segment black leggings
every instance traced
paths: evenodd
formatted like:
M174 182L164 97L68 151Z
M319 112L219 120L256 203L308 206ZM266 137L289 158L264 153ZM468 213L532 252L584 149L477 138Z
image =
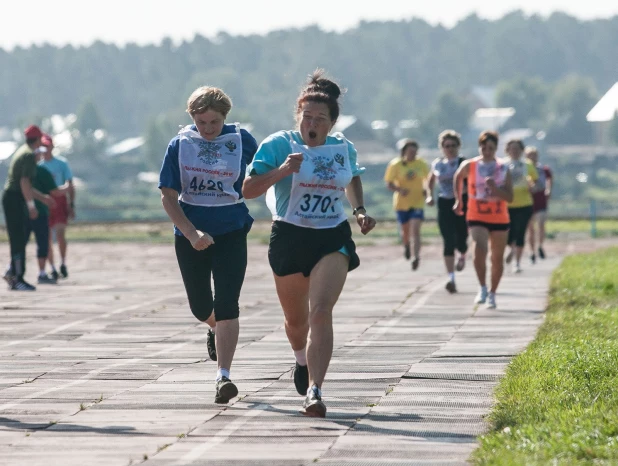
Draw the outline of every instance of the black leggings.
M10 271L18 280L22 280L25 273L26 260L27 225L29 221L29 217L24 198L21 191L5 191L2 198L2 201L6 223L6 227L9 239L10 245L11 262Z
M508 244L510 245L514 243L519 247L523 247L525 244L525 236L528 224L533 214L533 206L524 206L526 207L512 208L508 208L510 219L510 226L508 240Z
M231 320L239 317L239 299L247 264L247 227L222 235L213 237L215 243L202 251L195 250L188 239L183 236L175 236L175 245L176 255L187 294L191 311L199 321L206 321L214 311L216 321ZM211 274L214 282L214 300L211 286Z
M438 198L438 224L440 232L443 238L444 245L443 252L444 257L453 256L457 249L460 253L465 254L468 248L467 242L468 234L468 228L466 221L465 213L461 216L457 215L453 210L455 199ZM465 207L467 204L467 199L464 198L463 202Z
M39 212L37 219L28 221L26 232L26 241L28 242L30 238L31 232L34 232L35 238L37 245L37 258L45 258L48 256L49 248L49 218L47 214Z

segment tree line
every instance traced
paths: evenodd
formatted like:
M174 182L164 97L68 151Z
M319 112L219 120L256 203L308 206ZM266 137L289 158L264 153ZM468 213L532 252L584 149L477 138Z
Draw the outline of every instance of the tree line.
M417 19L383 22L365 22L343 33L326 32L316 27L276 31L265 35L233 36L222 33L212 40L199 35L177 45L167 38L158 45L139 46L131 43L123 47L97 42L87 47L42 45L0 52L0 126L20 126L53 113L65 114L87 109L91 119L119 137L145 134L156 159L162 157L158 145L172 137L179 125L189 121L183 111L187 96L198 86L208 84L222 87L235 102L229 119L251 123L257 138L293 125L293 104L306 75L320 66L348 89L343 101L343 113L354 114L366 122L381 119L394 123L405 118L419 122L412 130L420 138L432 139L444 127L462 128L473 111L468 97L472 86L497 86L497 105L516 107L517 113L511 124L547 131L548 142L589 143L593 134L584 117L597 100L618 78L618 64L615 47L618 42L618 15L610 19L582 21L559 12L545 18L516 11L492 22L472 14L450 29Z

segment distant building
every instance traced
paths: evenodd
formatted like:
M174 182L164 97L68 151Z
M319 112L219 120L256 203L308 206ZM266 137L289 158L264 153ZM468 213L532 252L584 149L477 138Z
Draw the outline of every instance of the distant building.
M474 86L469 92L468 99L473 109L486 108L492 108L496 107L496 88L492 86Z
M618 82L616 82L588 113L586 117L587 121L593 125L594 131L595 143L601 145L607 146L612 144L610 132L611 124L618 112Z
M344 134L347 139L354 143L355 148L358 152L361 165L366 164L387 164L396 154L395 150L387 145L376 137L376 131L381 130L383 128L372 129L372 125L365 123L352 115L340 115L330 134L340 132Z

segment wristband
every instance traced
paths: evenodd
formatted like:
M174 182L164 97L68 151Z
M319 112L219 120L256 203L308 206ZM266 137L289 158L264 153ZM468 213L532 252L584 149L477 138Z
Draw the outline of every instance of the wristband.
M35 208L35 204L34 200L30 200L26 202L29 209L33 209Z
M364 210L366 213L366 210L364 206L362 205L353 209L353 215L356 215L360 210Z

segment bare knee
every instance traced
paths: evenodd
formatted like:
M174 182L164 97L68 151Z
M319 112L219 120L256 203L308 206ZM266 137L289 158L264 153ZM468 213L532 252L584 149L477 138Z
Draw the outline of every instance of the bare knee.
M322 326L332 324L332 306L326 305L317 305L312 307L309 320L311 327Z

